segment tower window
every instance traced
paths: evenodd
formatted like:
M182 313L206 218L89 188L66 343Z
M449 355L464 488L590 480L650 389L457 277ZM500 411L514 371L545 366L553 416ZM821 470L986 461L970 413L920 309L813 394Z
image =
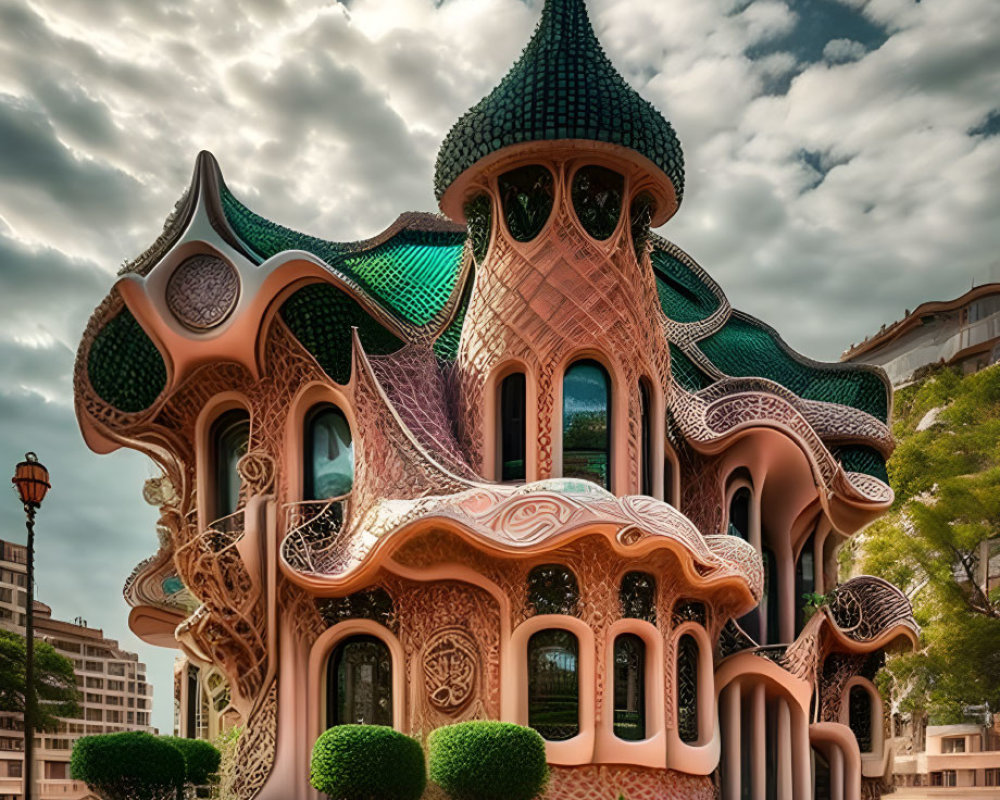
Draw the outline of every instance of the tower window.
M607 371L598 362L587 360L574 363L565 373L563 384L563 476L591 480L609 490L611 484L610 422L611 410L611 386Z
M617 227L621 212L624 189L624 177L618 173L600 166L586 166L579 169L574 176L572 186L572 201L578 218L586 231L596 240L603 241L609 238Z
M551 213L554 201L554 181L551 172L541 165L530 165L513 170L500 176L498 182L504 216L511 235L518 242L529 242L537 236L545 225Z
M526 474L525 462L526 442L526 379L524 373L513 373L504 378L500 387L500 417L501 481L524 481Z
M699 670L699 646L693 635L685 634L678 639L677 652L677 713L678 735L684 743L695 743L699 737L698 710Z

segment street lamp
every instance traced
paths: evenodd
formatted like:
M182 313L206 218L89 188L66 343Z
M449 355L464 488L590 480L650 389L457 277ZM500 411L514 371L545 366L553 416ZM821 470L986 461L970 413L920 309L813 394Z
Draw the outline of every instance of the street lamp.
M24 800L32 800L33 780L33 764L34 724L36 700L34 688L34 622L33 618L34 588L33 580L34 568L34 524L35 514L50 487L48 470L39 462L35 453L27 452L24 461L17 464L12 482L15 486L23 505L26 516L27 540L27 584L26 633L24 744Z

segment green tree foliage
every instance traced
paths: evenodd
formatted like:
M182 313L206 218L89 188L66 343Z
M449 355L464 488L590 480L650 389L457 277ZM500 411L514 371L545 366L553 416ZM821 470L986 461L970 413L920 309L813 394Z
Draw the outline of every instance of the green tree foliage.
M175 737L160 737L165 741L178 749L182 754L185 764L185 783L195 786L206 786L216 778L220 767L221 753L214 745L204 740Z
M333 800L418 800L423 793L426 783L426 769L422 747L416 740L386 726L370 725L341 725L329 729L321 735L314 746L310 770L310 784Z
M1000 554L1000 366L964 377L954 370L940 370L924 380L897 393L894 432L899 444L887 467L896 496L892 512L869 527L844 554L845 562L856 561L859 570L886 578L907 592L923 632L924 651L890 659L887 676L894 701L900 711L926 710L937 723L960 721L963 705L987 702L1000 708L1000 575L989 571L989 559Z
M453 800L531 800L539 795L547 785L549 775L544 741L535 730L510 723L494 721L471 721L443 727L434 731L429 740L430 778Z
M34 650L35 693L37 700L34 727L36 731L55 732L58 726L58 718L73 718L81 716L73 662L60 654L48 643L36 639ZM0 711L24 714L26 681L25 669L26 655L26 641L24 637L9 631L0 630Z
M104 800L172 800L180 795L185 777L185 760L179 749L169 742L150 734L139 732L127 732L83 737L75 742L70 763L71 778L84 782Z

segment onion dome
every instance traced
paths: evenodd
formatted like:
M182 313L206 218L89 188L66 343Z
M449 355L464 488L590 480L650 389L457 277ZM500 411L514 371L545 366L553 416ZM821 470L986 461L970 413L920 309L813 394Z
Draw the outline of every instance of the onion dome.
M448 133L439 152L436 166L435 189L439 201L458 176L483 158L509 145L550 140L577 139L606 142L630 148L651 161L670 178L679 203L683 193L684 174L682 149L671 125L654 106L640 97L619 74L605 54L593 30L583 0L546 0L538 27L522 55L500 83L489 95L463 115Z

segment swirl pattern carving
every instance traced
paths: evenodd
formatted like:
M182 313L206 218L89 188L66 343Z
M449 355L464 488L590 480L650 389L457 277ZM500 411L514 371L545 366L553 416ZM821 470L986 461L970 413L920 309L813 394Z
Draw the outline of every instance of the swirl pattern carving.
M240 291L240 278L235 268L216 255L200 254L188 257L175 268L168 281L166 289L166 304L177 320L187 327L197 331L207 330L217 326L226 320L236 306Z

